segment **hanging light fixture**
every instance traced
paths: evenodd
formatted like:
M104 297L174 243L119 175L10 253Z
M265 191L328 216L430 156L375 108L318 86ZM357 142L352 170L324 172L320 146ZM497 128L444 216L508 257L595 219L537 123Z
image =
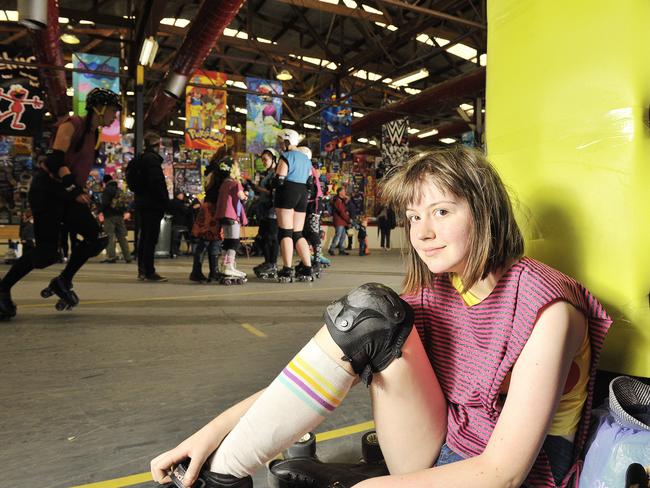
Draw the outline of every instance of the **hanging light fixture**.
M18 0L18 22L28 28L37 30L44 29L47 24L47 15L48 9L47 4L47 0Z
M293 77L291 73L286 69L284 69L277 73L276 78L282 81L287 81L292 79Z

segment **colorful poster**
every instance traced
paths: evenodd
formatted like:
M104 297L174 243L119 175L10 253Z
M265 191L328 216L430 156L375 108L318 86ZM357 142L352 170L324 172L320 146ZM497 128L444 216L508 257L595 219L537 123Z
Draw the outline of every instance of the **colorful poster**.
M339 163L346 158L344 153L349 153L349 147L352 141L351 132L352 118L351 101L350 97L346 98L343 102L337 103L337 96L335 91L331 90L325 90L322 95L323 102L327 105L321 113L321 153L325 153L331 158L333 162Z
M73 72L72 80L74 89L73 102L73 110L76 115L86 116L85 102L87 94L94 88L102 88L110 90L118 94L120 93L119 64L119 58L85 53L73 53L73 68L78 69L96 71L92 73ZM101 141L106 142L119 143L121 139L120 132L120 118L119 114L111 126L102 128Z
M186 90L185 144L187 148L215 151L225 144L226 132L227 98L227 92L222 88L227 80L227 75L219 72L201 70L192 76ZM192 86L194 84L207 86Z
M282 108L282 98L272 96L273 94L282 95L282 82L278 81L253 78L245 78L248 90L256 93L246 95L247 120L246 125L246 149L247 153L259 154L267 147L277 147L277 134L281 128Z
M381 145L382 160L386 171L393 167L403 166L407 161L409 156L408 134L409 124L408 118L404 118L391 121L382 126L382 147Z
M0 135L30 136L40 134L44 104L42 92L39 85L37 68L11 64L11 60L35 63L36 61L34 56L23 57L15 56L16 51L4 47L0 52Z

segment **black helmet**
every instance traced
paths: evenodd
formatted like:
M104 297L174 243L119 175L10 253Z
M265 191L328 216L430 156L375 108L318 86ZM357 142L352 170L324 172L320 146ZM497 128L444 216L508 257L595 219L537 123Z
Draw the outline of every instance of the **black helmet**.
M94 107L105 106L111 106L115 107L119 110L122 110L122 105L119 96L111 90L100 88L95 88L87 94L86 101L86 111Z

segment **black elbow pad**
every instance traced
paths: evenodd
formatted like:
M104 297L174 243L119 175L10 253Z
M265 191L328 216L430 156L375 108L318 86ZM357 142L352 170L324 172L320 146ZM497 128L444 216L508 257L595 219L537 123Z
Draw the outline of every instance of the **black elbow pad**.
M64 160L65 154L62 150L48 150L44 164L52 175L58 176L58 172L61 167L66 165Z

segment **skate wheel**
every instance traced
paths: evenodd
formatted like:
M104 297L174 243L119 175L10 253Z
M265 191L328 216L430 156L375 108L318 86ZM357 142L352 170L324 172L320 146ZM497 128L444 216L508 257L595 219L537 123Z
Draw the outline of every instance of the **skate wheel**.
M316 457L316 438L313 432L309 432L302 437L295 443L287 449L285 455L285 459L301 457Z
M46 289L41 290L40 294L42 298L46 299L52 296L53 294L53 292L48 288L44 288Z
M56 303L55 307L57 311L62 311L69 307L68 306L64 301L60 300Z
M379 444L377 436L376 431L371 431L364 434L361 439L362 445L362 456L364 461L369 464L375 464L383 462L384 457Z

